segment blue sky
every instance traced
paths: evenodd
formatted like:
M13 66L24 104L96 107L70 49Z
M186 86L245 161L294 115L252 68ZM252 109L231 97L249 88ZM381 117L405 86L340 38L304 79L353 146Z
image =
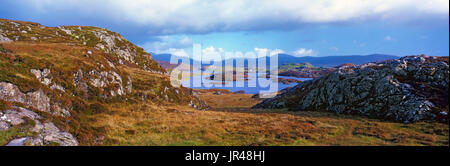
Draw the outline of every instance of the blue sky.
M192 54L192 43L200 43L205 52L215 52L238 51L242 52L264 50L271 52L281 52L299 56L330 56L380 53L400 56L418 54L449 56L449 0L395 0L316 0L312 1L304 0L281 0L277 1L269 0L249 0L245 1L235 0L171 0L170 4L162 0L136 0L132 1L118 0L113 1L101 0L5 0L0 7L0 18L38 22L47 26L72 25L87 25L103 27L120 33L129 40L151 52L184 55Z

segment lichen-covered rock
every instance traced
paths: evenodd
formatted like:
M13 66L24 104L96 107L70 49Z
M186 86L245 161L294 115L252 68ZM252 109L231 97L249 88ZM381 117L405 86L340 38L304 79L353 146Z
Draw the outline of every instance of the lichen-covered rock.
M13 107L13 109L2 111L4 112L0 113L0 121L7 123L9 125L8 128L11 126L18 125L25 122L24 117L28 118L32 120L36 120L40 118L41 117L34 112L20 107Z
M4 36L0 33L0 43L7 42L12 42L12 40Z
M42 84L48 85L46 86L50 85L51 81L51 78L49 78L50 72L50 70L48 69L39 70L37 69L31 69L31 74L32 72L35 76L37 80L38 79Z
M96 48L107 50L106 51L110 53L115 52L119 55L118 56L124 59L133 63L135 63L134 58L136 56L136 51L131 48L130 46L126 45L125 44L122 48L117 45L116 41L121 42L126 39L121 36L117 34L113 33L109 33L106 31L92 31L93 34L105 44L99 43Z
M22 103L27 106L32 107L44 112L50 112L50 103L49 99L41 89L38 90L34 92L22 93L17 86L10 83L2 82L0 82L0 99L6 100L6 101Z
M324 110L338 113L353 114L379 118L407 123L425 120L430 120L444 122L448 122L448 102L449 76L448 57L413 56L409 56L398 59L377 63L371 63L355 66L348 66L342 67L326 76L303 82L281 94L273 98L265 100L253 108L289 108L293 110Z
M53 143L57 143L57 145L64 146L78 146L78 142L77 141L70 133L62 131L56 127L53 123L49 122L48 122L41 124L40 122L36 124L32 131L38 133L38 135L34 138L30 139L31 143L31 145L36 146L40 146L49 144Z
M33 121L32 126L28 126L28 128L22 129L24 133L25 132L30 132L29 136L15 139L10 141L7 145L12 146L20 146L27 145L38 146L47 145L53 143L62 146L77 146L78 144L77 140L68 132L62 131L58 128L51 122L47 122L41 123L42 117L34 112L24 108L18 107L13 107L11 110L0 111L0 130L7 130L15 126L20 125L29 121Z
M9 129L9 124L7 122L1 121L0 122L0 131L7 130ZM0 117L1 119L2 115L0 112Z
M31 107L43 112L47 112L53 114L53 115L64 116L70 116L70 112L69 109L63 108L59 105L59 109L51 109L54 104L51 105L50 99L48 98L42 89L37 90L37 91L25 93L21 92L17 86L10 83L2 82L0 82L0 99L2 99L6 101L15 102L24 104L26 106Z
M132 84L132 80L130 76L128 76L128 81L127 82L126 89L128 93L132 93L132 89L133 85Z
M31 69L31 73L33 73L38 80L43 84L47 86L51 89L53 90L55 89L59 90L63 92L65 92L65 88L60 85L59 85L55 82L52 83L52 79L50 75L51 71L48 69L38 70L40 69ZM51 83L51 87L50 85Z
M60 85L59 85L55 83L54 84L50 86L50 89L54 90L55 89L59 90L63 92L65 92L65 88Z
M84 93L83 96L86 98L88 91L88 87L86 77L85 79L83 70L80 69L74 74L73 83L78 89Z
M86 94L88 91L89 86L95 87L100 89L99 90L103 92L108 88L109 90L108 94L102 97L110 97L121 96L132 92L132 81L130 76L128 76L125 85L121 76L116 72L112 70L108 71L104 71L92 70L87 73L80 69L74 75L73 83L75 86Z

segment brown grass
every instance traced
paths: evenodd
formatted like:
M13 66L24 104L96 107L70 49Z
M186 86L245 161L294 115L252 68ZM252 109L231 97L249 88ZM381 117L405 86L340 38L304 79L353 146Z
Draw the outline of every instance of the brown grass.
M200 94L200 98L206 102L207 104L213 108L250 108L260 102L260 100L254 99L250 97L254 95L252 94L244 94L228 93L224 93L220 95L213 94L212 92L208 92L206 93L202 93Z
M404 124L380 121L361 117L320 112L289 112L285 110L274 110L248 109L251 100L250 95L240 94L228 94L222 95L202 94L201 98L211 98L207 102L212 106L213 110L201 111L182 106L174 105L159 106L149 103L141 103L126 105L114 105L110 108L111 112L95 116L97 120L94 126L106 128L107 138L105 145L215 145L223 146L240 145L292 145L296 146L311 145L443 145L448 146L448 125L436 123L428 123L424 122L413 124ZM247 102L238 102L239 98Z

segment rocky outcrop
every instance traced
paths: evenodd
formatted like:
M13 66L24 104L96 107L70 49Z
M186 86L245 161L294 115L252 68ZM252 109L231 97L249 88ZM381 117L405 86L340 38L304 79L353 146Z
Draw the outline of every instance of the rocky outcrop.
M48 69L39 70L37 69L31 69L31 74L32 72L35 76L37 80L38 79L41 83L46 85L48 86L51 82L51 78L49 78L50 70Z
M70 116L70 109L64 108L60 105L56 104L51 104L50 100L46 95L42 89L37 90L37 91L25 93L21 92L17 86L10 83L2 82L0 82L0 99L11 102L15 102L24 104L26 106L34 108L40 111L50 113L54 115L61 116Z
M10 141L7 145L18 146L28 145L35 146L39 146L52 144L56 144L62 146L77 146L78 144L77 140L68 132L62 131L58 128L51 122L41 122L42 117L32 111L19 107L13 107L11 110L0 111L0 131L6 131L13 127L20 126L18 125L26 126L21 132L25 133L29 133L28 136L15 139ZM24 125L25 123L29 123L28 125Z
M106 50L109 53L113 53L113 52L117 53L118 56L130 62L135 63L134 58L135 57L137 56L136 51L135 49L127 45L122 46L124 47L119 47L117 43L123 42L126 40L121 36L119 35L114 33L110 33L106 31L92 31L92 33L103 43L98 43L95 48L98 48L102 50Z
M57 89L61 91L65 92L65 88L60 85L59 85L56 83L54 83L52 84L52 80L50 76L50 70L48 69L38 70L40 69L31 69L31 73L33 73L38 80L43 84L47 86L52 90ZM50 86L51 83L52 85Z
M80 69L74 74L73 83L80 91L84 93L83 95L85 98L87 97L88 89L87 81L84 76L85 75L83 71L83 70Z
M125 93L124 89L122 85L122 79L120 75L113 71L105 72L107 71L101 71L101 72L94 70L93 70L89 72L89 74L91 77L89 81L90 84L97 88L104 88L108 86L113 86L118 87L110 91L110 95L113 96L120 95L124 95Z
M4 36L0 33L0 43L7 42L12 42L12 40Z
M116 55L120 59L115 63L121 64L125 64L124 60L125 61L138 66L142 69L153 72L159 73L163 73L165 72L157 63L152 60L151 54L146 53L143 49L136 46L128 41L119 34L114 32L109 31L105 29L92 27L85 27L77 26L79 27L69 26L63 26L57 28L64 32L68 35L74 37L74 40L81 41L83 45L92 45L92 47L110 54ZM114 67L114 63L107 62L111 64L109 65ZM97 41L93 45L91 41Z
M329 111L337 113L354 114L407 123L425 120L448 122L448 102L449 74L448 57L432 57L431 56L409 56L394 60L386 61L378 63L372 63L355 66L343 66L326 76L303 82L281 94L273 98L265 100L253 108L290 108L291 110L298 111L306 110L311 111Z
M8 42L12 42L12 40L7 37L6 36L3 32L3 31L4 30L0 29L0 43ZM0 22L0 25L4 24Z
M112 70L108 71L102 71L92 70L88 72L84 72L83 70L79 69L74 75L73 83L78 89L87 94L89 86L97 88L101 91L109 90L107 96L106 94L102 97L110 97L121 96L132 92L132 81L130 76L126 77L126 85L121 76L116 72Z
M315 67L311 64L307 62L305 63L290 63L284 64L279 67L279 76L285 76L303 78L315 78L321 76L326 75L329 73L334 71L336 69L333 67L329 68L325 67Z
M0 82L0 99L1 99L12 102L16 102L21 103L27 106L32 107L44 112L50 112L50 101L49 99L41 89L38 90L34 92L22 93L17 86L10 83L2 82Z

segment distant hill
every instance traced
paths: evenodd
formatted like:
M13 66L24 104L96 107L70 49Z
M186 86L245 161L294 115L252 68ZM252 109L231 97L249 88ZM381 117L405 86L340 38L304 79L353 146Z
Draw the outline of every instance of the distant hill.
M172 64L170 64L170 60L173 55L176 58L182 58L171 54L159 54L151 53L152 55L153 60L154 60L160 64L163 68L168 69L172 69L176 67L178 65ZM194 60L192 59L188 59L191 61L188 63L193 64Z
M317 67L333 67L341 65L341 64L350 63L357 65L372 62L377 62L386 60L395 59L399 58L399 56L381 54L361 55L347 55L337 56L315 57L296 57L291 55L285 54L278 54L278 67L284 64L293 63L305 63L307 62ZM171 54L152 54L154 59L158 61L163 61L170 62ZM194 60L190 59L190 63L192 64Z
M170 57L171 59L172 54L160 54L150 53L152 54L152 58L155 60L160 61L170 62Z
M399 58L398 56L390 55L379 54L363 55L347 55L337 56L315 57L296 57L291 55L283 54L279 54L279 60L278 60L280 65L288 63L303 63L307 62L317 67L332 67L340 65L346 63L352 63L356 65L371 62L375 62Z

